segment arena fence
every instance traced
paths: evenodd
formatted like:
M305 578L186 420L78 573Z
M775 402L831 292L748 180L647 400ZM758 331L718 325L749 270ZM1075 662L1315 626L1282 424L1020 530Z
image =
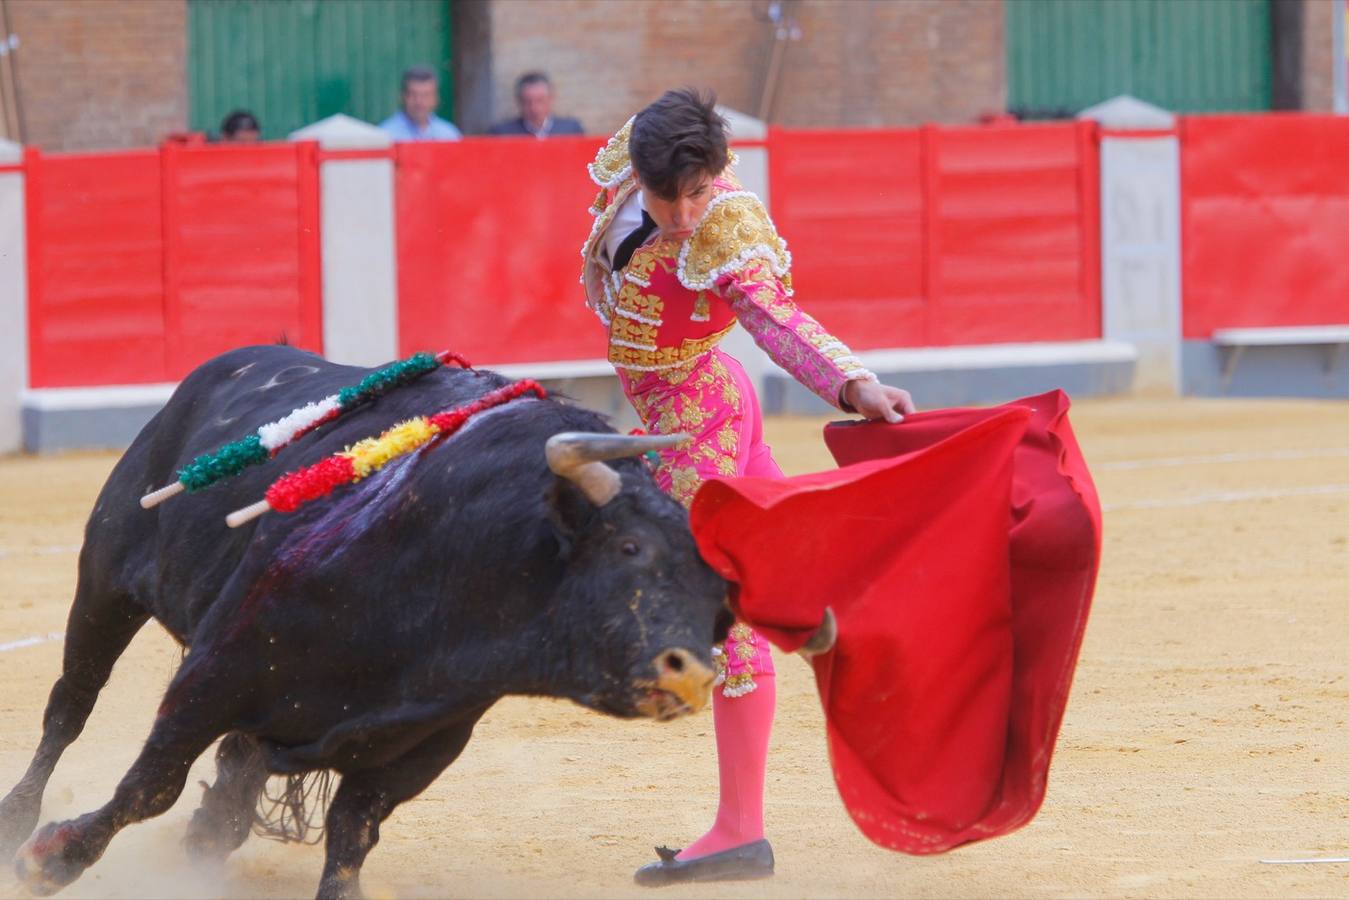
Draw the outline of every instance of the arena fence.
M1349 242L1349 117L1271 115L1267 116L1197 116L1181 120L1182 209L1184 285L1183 334L1186 339L1209 339L1217 329L1244 327L1311 326L1349 322L1349 268L1344 261Z
M1349 397L1349 268L1343 263L1349 228L1349 118L1327 116L1274 115L1268 116L1196 116L1181 121L1181 206L1183 269L1181 390L1191 394L1212 395Z
M772 130L766 143L775 217L793 249L798 293L823 320L860 348L1091 339L1100 336L1095 143L1090 123L1015 127L943 128L825 133ZM167 145L155 151L51 156L27 152L30 386L34 388L167 382L226 347L281 339L320 352L323 348L317 148L309 142L242 147ZM581 302L578 250L595 190L583 173L597 146L593 137L540 142L489 139L395 146L398 353L444 345L493 363L538 363L602 357L603 338Z
M0 160L0 259L18 260L0 275L0 304L27 325L4 345L7 358L27 355L16 391L170 385L208 356L243 343L285 341L364 365L420 349L452 347L477 362L567 376L602 373L603 335L581 301L578 249L592 221L586 211L597 189L583 174L600 139L503 140L394 145L370 126L348 120L339 124L356 143L331 144L318 124L291 144L187 146L98 154L48 155L31 148ZM1323 342L1348 323L1349 272L1335 261L1349 234L1349 120L1316 116L1193 116L1164 131L1135 134L1086 122L818 132L772 128L745 147L776 222L792 248L798 298L877 370L926 371L944 385L951 370L1027 364L1048 353L1067 365L1101 360L1100 348L1128 344L1131 308L1157 293L1136 262L1135 232L1152 243L1153 272L1173 271L1180 325L1160 338L1203 353L1185 361L1184 390L1227 390L1235 354L1222 355L1233 340L1273 340L1267 329L1304 328L1286 339ZM1141 151L1112 168L1101 153L1105 143L1135 141ZM1149 179L1105 196L1101 173L1109 169L1114 186L1151 166ZM1320 383L1334 396L1349 392L1319 362ZM1179 228L1151 228L1166 209L1178 210ZM1224 377L1195 381L1196 366ZM1170 156L1140 152L1170 142Z
M793 250L798 295L844 340L859 349L1100 339L1099 173L1095 123L993 126L821 132L772 130L768 144L774 218Z
M175 382L203 360L230 347L282 339L311 350L322 351L318 173L315 144L299 143L238 148L167 145L155 151L46 156L30 148L24 159L27 199L29 386L35 388Z

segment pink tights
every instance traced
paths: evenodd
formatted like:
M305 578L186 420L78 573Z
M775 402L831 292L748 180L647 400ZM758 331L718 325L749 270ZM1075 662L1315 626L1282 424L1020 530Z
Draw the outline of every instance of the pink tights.
M677 855L680 860L692 859L751 843L764 837L764 793L766 758L776 699L775 678L771 675L757 675L755 679L756 689L740 697L726 698L720 689L714 689L713 706L719 772L720 792L718 810L712 829Z

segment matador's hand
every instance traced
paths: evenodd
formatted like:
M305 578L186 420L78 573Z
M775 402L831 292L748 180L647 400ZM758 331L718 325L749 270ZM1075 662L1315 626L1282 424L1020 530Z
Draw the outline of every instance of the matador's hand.
M903 415L915 412L916 408L908 391L876 382L859 379L848 381L842 390L842 399L855 411L868 419L883 419L888 422L895 423L902 421Z

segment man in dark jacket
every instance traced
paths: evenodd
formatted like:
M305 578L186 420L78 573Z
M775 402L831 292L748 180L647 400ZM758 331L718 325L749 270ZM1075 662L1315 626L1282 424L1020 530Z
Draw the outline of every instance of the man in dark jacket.
M520 116L494 124L487 133L497 136L533 136L540 139L558 135L580 135L585 132L578 119L552 116L554 93L550 79L543 72L530 72L521 76L516 83L515 95Z

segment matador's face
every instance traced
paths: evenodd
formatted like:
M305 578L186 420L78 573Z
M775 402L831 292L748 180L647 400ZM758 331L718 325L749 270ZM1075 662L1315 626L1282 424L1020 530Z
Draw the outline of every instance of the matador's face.
M643 186L643 204L665 238L684 241L690 235L694 227L701 219L712 196L713 175L703 175L683 188L679 196L672 200L661 199Z

